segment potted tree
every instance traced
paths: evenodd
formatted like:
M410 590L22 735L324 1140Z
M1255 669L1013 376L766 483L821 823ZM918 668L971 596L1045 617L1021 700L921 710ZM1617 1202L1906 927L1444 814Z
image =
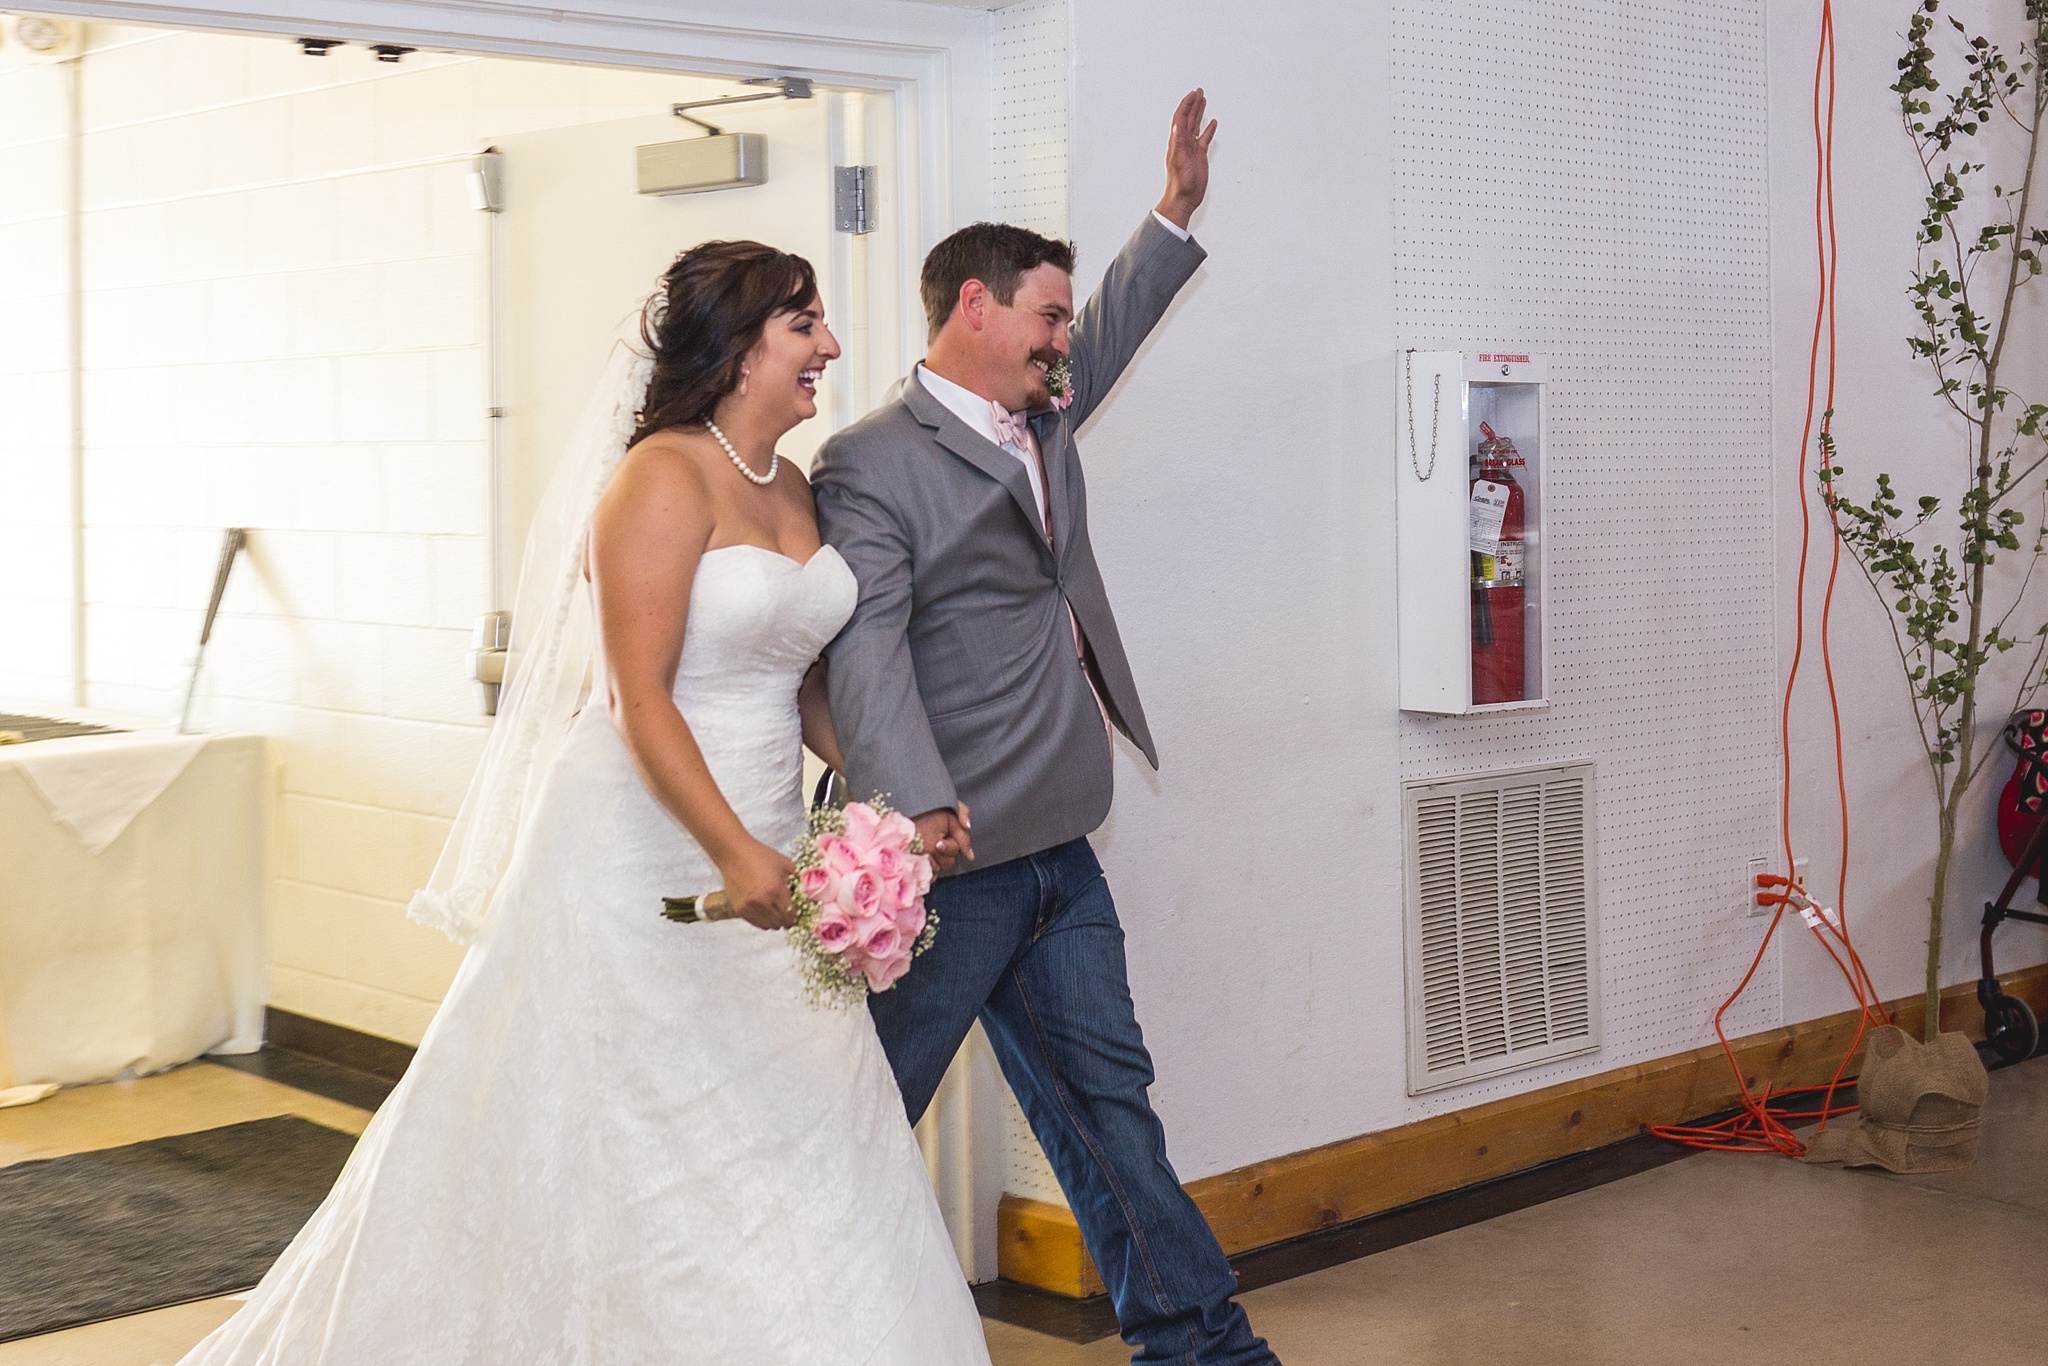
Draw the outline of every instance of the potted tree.
M1980 717L1992 661L2023 645L2032 651L1996 719L2023 707L2048 680L2048 625L2017 621L2048 544L2040 513L2029 531L2026 501L2048 507L2039 475L2048 461L2048 382L2021 372L2020 330L2032 326L2020 308L2048 263L2048 187L2042 184L2042 129L2048 118L2048 0L2012 0L2023 16L2020 42L2007 48L1941 12L1941 0L1923 0L1911 21L1894 91L1925 178L1926 196L1908 294L1919 320L1908 346L1930 369L1935 397L1955 412L1962 486L1950 495L1922 494L1907 507L1889 474L1879 474L1867 502L1852 501L1837 484L1843 474L1828 421L1821 424L1819 480L1840 536L1885 608L1910 694L1933 785L1938 839L1929 898L1924 1039L1931 1044L1939 1034L1942 939L1959 818L1994 756ZM2004 556L2024 556L1994 583L1989 572Z

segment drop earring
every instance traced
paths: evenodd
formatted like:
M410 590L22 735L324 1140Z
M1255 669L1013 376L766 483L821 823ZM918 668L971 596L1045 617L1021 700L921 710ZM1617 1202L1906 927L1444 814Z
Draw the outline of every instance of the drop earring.
M742 367L740 383L738 389L739 395L744 396L748 390L748 377L751 371L746 367Z

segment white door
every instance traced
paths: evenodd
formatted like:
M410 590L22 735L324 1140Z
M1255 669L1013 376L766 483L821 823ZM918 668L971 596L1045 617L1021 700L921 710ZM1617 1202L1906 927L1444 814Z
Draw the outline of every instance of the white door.
M667 114L514 135L494 141L504 158L504 203L500 263L499 377L502 395L500 581L509 594L530 519L571 429L604 365L608 341L624 318L638 310L679 252L708 239L755 239L803 256L818 268L830 313L832 179L825 97L802 101L766 101L719 111L721 127L766 135L768 180L762 185L673 196L641 195L636 189L636 147L697 136L700 130ZM786 439L783 454L806 460L828 432L823 417L799 428ZM829 368L820 396L821 413L834 413L835 366Z
M509 605L528 527L622 320L637 314L679 252L710 239L755 239L807 258L817 271L827 316L848 353L828 368L819 393L820 415L785 436L780 452L805 468L826 435L866 410L869 326L850 313L867 299L867 244L854 251L833 228L833 150L849 143L845 125L866 123L863 107L875 97L821 91L809 100L765 100L697 112L728 132L760 133L767 139L766 184L669 196L642 195L637 191L636 148L705 135L701 129L667 113L511 135L492 142L503 157L504 201L497 252L499 422L494 497L497 510L493 569L500 605ZM760 94L754 87L690 82L690 98ZM823 766L807 761L807 783L815 783Z

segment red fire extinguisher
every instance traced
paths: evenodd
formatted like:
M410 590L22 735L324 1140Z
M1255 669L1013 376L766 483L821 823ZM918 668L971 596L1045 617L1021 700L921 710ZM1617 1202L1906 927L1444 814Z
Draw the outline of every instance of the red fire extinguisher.
M1525 698L1525 638L1523 613L1525 576L1524 493L1510 470L1525 463L1510 439L1499 436L1482 421L1476 474L1471 483L1473 536L1472 563L1473 589L1473 702L1479 704L1517 701Z

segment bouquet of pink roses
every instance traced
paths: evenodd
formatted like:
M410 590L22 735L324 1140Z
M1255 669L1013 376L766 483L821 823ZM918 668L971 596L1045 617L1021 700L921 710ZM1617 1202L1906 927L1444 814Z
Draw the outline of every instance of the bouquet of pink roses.
M822 804L811 808L807 831L793 854L796 870L791 881L792 903L798 921L787 933L801 957L814 1000L856 1004L870 991L887 991L908 969L913 957L929 948L937 933L937 919L924 904L934 870L911 821L882 804L853 802L840 809ZM682 922L728 918L734 913L720 892L706 897L664 898L666 916Z

